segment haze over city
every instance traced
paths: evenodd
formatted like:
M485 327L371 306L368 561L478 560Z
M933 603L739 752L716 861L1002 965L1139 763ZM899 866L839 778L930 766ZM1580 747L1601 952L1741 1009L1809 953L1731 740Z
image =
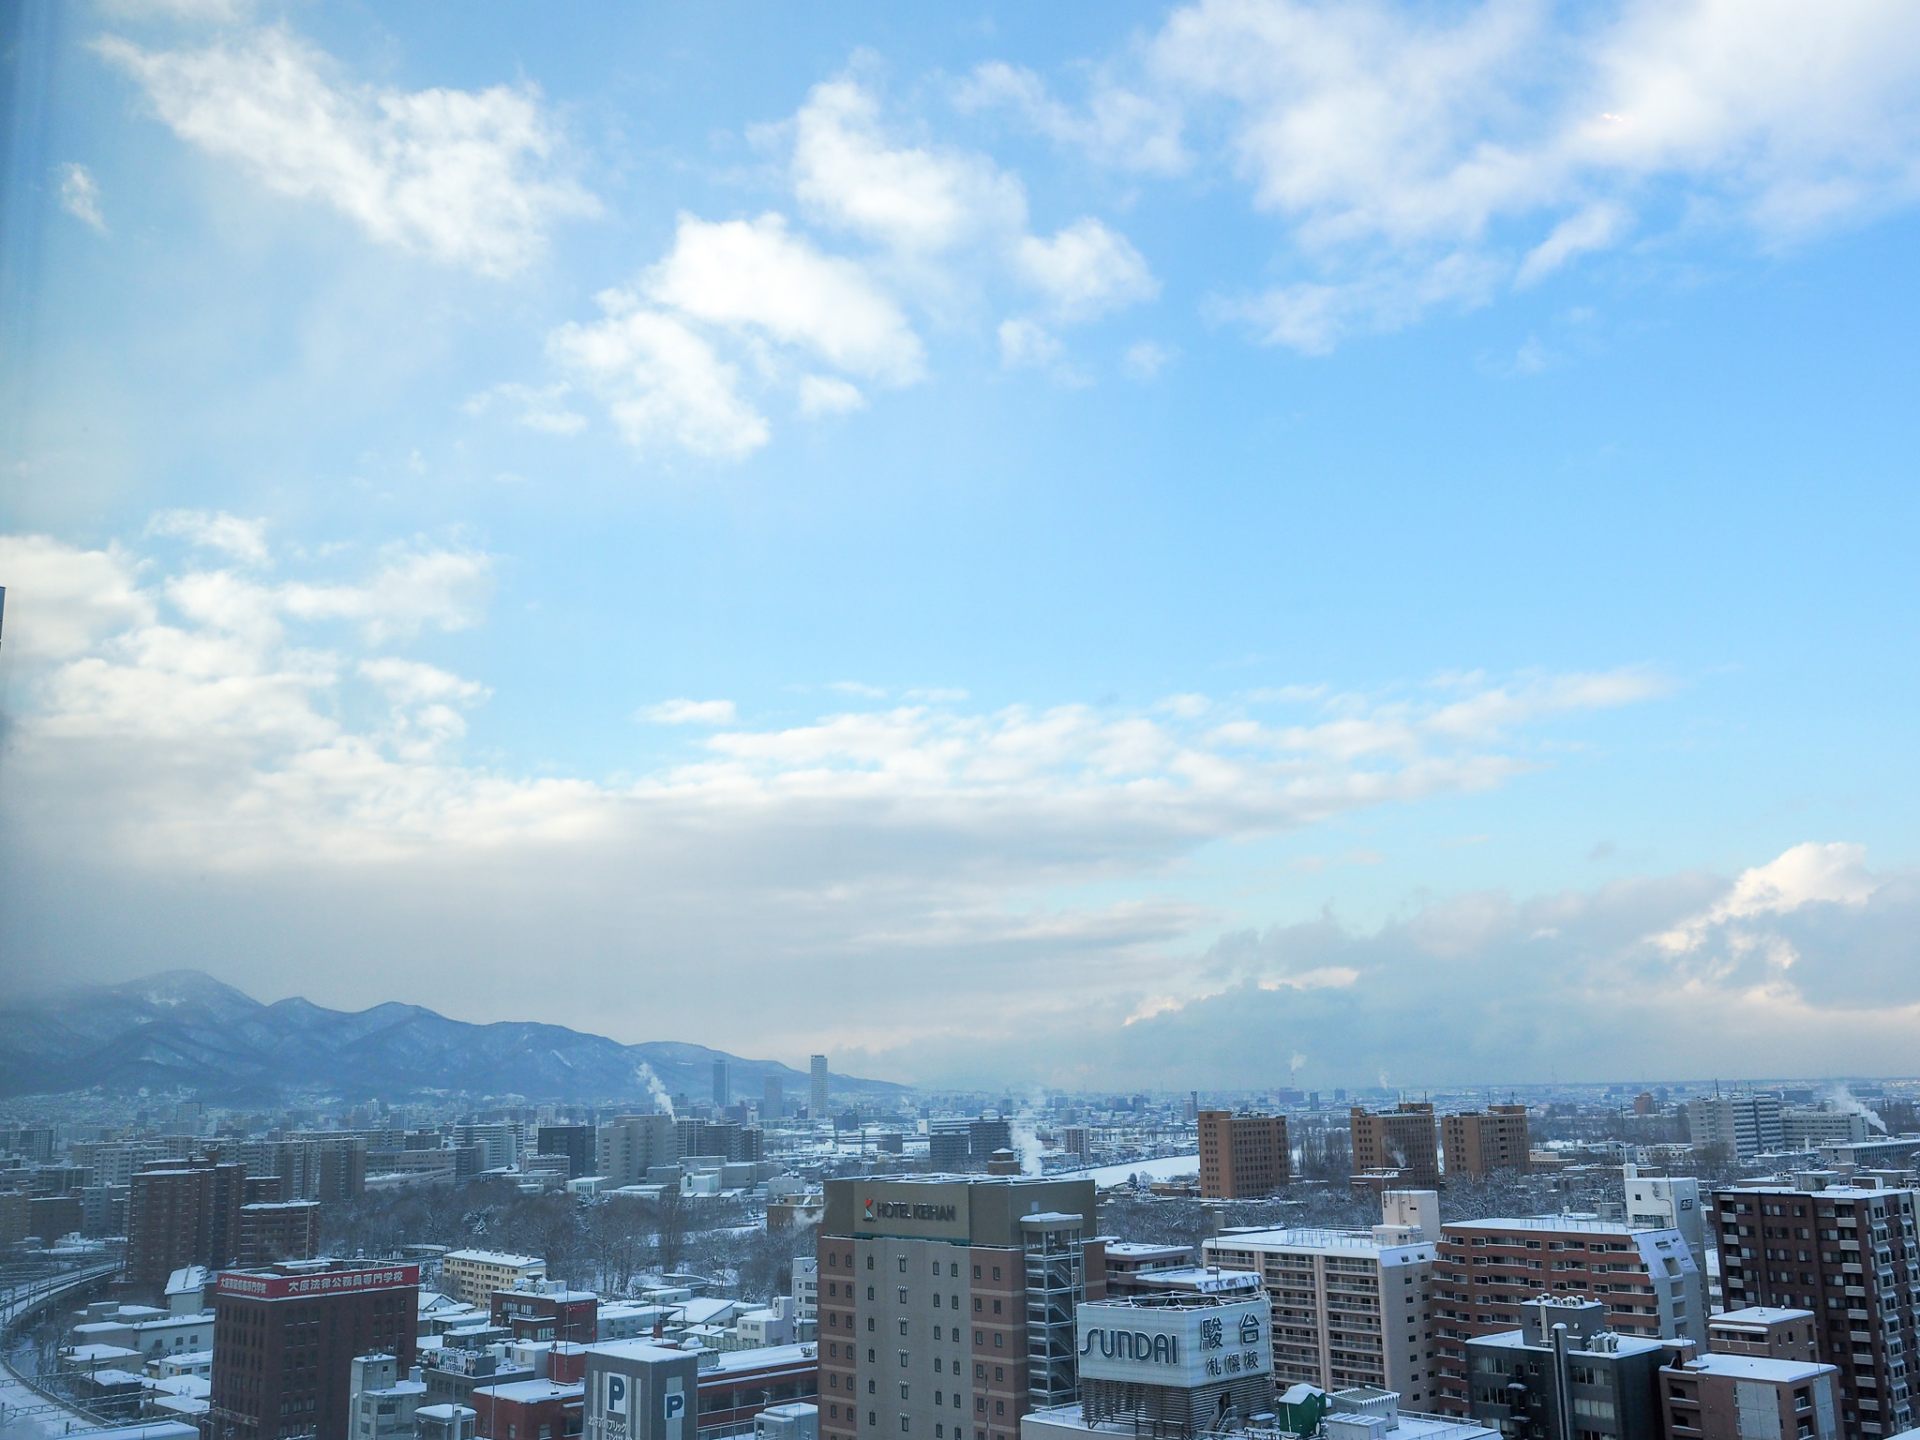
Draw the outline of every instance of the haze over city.
M6 173L0 804L0 955L16 994L192 967L262 1000L422 1004L457 1020L546 1020L628 1043L674 1039L913 1084L1031 1086L1450 1085L1907 1072L1915 1021L1913 356L1920 37L1905 5L848 7L738 11L588 6L549 26L506 11L117 1L13 7L7 21L17 120Z

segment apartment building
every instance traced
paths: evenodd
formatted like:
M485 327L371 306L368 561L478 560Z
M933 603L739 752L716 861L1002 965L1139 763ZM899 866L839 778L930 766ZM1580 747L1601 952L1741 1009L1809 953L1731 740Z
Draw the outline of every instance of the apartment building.
M1027 1409L1070 1402L1076 1395L1075 1307L1105 1294L1102 1244L1095 1236L1095 1193L1092 1181L1010 1177L985 1179L928 1178L827 1180L826 1213L817 1244L821 1434L827 1440L879 1435L924 1440L1014 1440Z
M1474 1338L1520 1328L1528 1304L1544 1296L1558 1300L1594 1299L1605 1308L1605 1329L1624 1338L1706 1340L1705 1285L1682 1235L1675 1229L1640 1229L1625 1222L1570 1216L1492 1218L1444 1223L1435 1258L1431 1286L1439 1376L1436 1408L1448 1413L1467 1414L1466 1346Z
M1475 1181L1486 1180L1498 1172L1527 1173L1531 1150L1527 1107L1517 1104L1494 1104L1482 1111L1453 1114L1442 1118L1445 1172L1450 1181L1462 1180Z
M1839 1440L1837 1367L1817 1362L1711 1352L1671 1364L1659 1372L1667 1440L1832 1440Z
M595 1149L595 1169L608 1186L617 1188L645 1182L650 1169L677 1164L681 1154L674 1117L663 1114L638 1114L616 1117L598 1126Z
M1202 1244L1208 1263L1260 1275L1270 1306L1274 1381L1281 1388L1302 1382L1328 1391L1364 1387L1397 1392L1413 1410L1427 1409L1436 1398L1433 1326L1428 1292L1436 1251L1436 1243L1412 1226L1384 1224L1367 1231L1292 1229L1230 1232Z
M1278 1115L1237 1114L1223 1110L1203 1110L1197 1120L1201 1197L1227 1199L1262 1198L1288 1186L1291 1176L1291 1159L1286 1118Z
M189 1265L216 1267L231 1264L239 1253L245 1174L243 1165L203 1159L177 1163L164 1162L133 1175L129 1193L126 1280L132 1286L157 1293L174 1271Z
M1425 1102L1401 1102L1391 1111L1371 1112L1357 1105L1350 1110L1352 1166L1356 1184L1378 1184L1392 1188L1437 1189L1441 1182L1437 1131L1433 1104Z
M1606 1307L1597 1301L1539 1295L1521 1307L1518 1326L1474 1338L1466 1344L1466 1364L1470 1377L1462 1411L1478 1423L1498 1430L1505 1440L1657 1440L1661 1435L1660 1368L1670 1356L1669 1346L1660 1340L1617 1334L1606 1327Z
M468 1249L447 1252L442 1261L441 1283L444 1291L458 1300L485 1309L495 1291L525 1290L546 1279L546 1262L538 1257L490 1251Z
M1642 1175L1636 1165L1623 1165L1623 1181L1626 1219L1637 1228L1674 1228L1682 1234L1703 1276L1708 1270L1706 1220L1699 1179L1688 1176Z
M1728 1307L1788 1307L1813 1312L1818 1360L1837 1367L1843 1433L1865 1437L1893 1435L1916 1426L1910 1371L1920 1347L1920 1238L1916 1234L1918 1191L1834 1185L1815 1190L1778 1185L1713 1191L1710 1218L1721 1258L1723 1289Z

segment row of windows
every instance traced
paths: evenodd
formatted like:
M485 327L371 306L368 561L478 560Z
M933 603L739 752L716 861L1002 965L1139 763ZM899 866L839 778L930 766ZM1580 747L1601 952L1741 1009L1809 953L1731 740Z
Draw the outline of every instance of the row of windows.
M840 1255L837 1251L828 1250L827 1263L829 1269L839 1269ZM907 1274L908 1264L907 1257L903 1255L897 1258L899 1273ZM949 1278L959 1278L960 1270L958 1262L949 1262ZM876 1256L870 1252L866 1257L865 1269L872 1270L876 1268ZM1002 1280L1002 1266L990 1266L992 1280ZM983 1278L981 1264L971 1266L972 1278L976 1280ZM931 1263L931 1273L937 1278L941 1273L941 1262L934 1259ZM851 1257L848 1257L848 1268L852 1267Z

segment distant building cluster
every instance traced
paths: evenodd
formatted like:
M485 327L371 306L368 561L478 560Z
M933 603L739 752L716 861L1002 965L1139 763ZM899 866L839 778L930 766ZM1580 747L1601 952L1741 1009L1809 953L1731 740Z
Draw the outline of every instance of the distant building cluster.
M151 1440L1085 1440L1100 1436L1187 1440L1888 1440L1917 1429L1911 1368L1920 1345L1920 1137L1852 1097L1755 1088L1494 1099L1279 1090L1221 1105L1181 1096L848 1098L836 1114L825 1057L814 1055L800 1107L776 1075L739 1097L733 1062L716 1057L701 1092L598 1107L520 1105L241 1115L189 1101L123 1121L36 1118L0 1126L0 1243L21 1283L10 1325L65 1311L33 1413L66 1432ZM538 1241L590 1228L607 1239L590 1253Z

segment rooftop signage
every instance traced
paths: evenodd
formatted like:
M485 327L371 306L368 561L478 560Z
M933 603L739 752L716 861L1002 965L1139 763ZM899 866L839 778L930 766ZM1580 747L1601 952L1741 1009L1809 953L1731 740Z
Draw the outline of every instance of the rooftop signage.
M1272 1372L1269 1306L1263 1298L1208 1306L1171 1306L1163 1308L1094 1302L1080 1306L1076 1316L1076 1346L1080 1379L1140 1383L1188 1389Z
M964 1241L970 1237L970 1215L966 1182L942 1183L871 1181L856 1190L852 1224L856 1234Z
M380 1267L286 1275L266 1275L245 1271L224 1271L219 1273L216 1284L216 1295L272 1300L314 1298L333 1295L418 1286L419 1267L413 1263Z

